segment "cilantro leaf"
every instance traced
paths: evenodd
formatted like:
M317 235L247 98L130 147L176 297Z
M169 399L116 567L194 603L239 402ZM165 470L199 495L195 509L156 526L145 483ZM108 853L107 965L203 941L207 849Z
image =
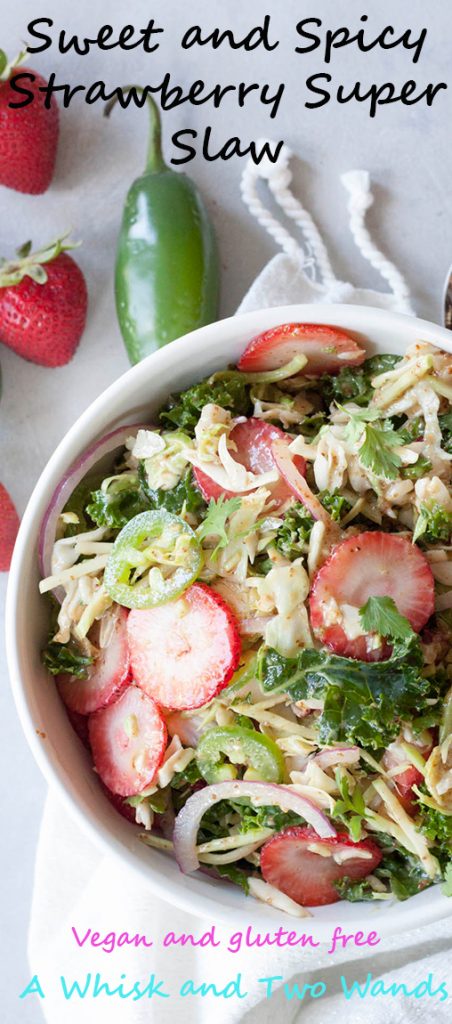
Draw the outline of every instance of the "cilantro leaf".
M402 464L400 457L393 449L401 444L400 437L397 431L393 429L392 422L388 420L377 423L381 418L381 411L372 407L351 411L340 405L337 406L350 417L346 429L346 437L353 444L359 445L357 452L358 457L362 465L376 476L386 479L395 479Z
M389 596L381 597L371 596L359 612L363 628L368 633L376 633L383 637L387 637L397 640L409 640L414 634L412 627L406 618L399 613L393 599Z
M390 426L366 423L363 433L363 439L358 450L358 458L362 465L377 477L382 477L389 480L397 478L399 469L402 463L399 455L391 449L401 444L398 435Z
M362 793L357 785L351 794L350 791L348 778L338 770L335 774L336 781L340 794L340 799L336 800L333 810L333 816L343 823L349 831L353 841L358 842L362 837L362 821L365 816L365 805Z
M198 528L197 533L198 539L201 540L211 536L218 537L218 542L211 556L215 558L220 549L225 547L228 543L229 539L226 527L226 523L230 516L240 508L241 504L241 499L237 497L226 499L222 494L218 500L212 499L210 500L206 516Z

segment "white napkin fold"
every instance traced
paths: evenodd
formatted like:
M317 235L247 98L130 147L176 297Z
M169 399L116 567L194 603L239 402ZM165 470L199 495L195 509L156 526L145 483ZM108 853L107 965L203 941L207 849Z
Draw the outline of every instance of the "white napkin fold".
M368 949L328 956L325 947L314 950L253 950L236 955L225 951L226 928L217 926L217 936L224 941L218 949L161 949L157 943L152 950L125 946L109 954L85 944L79 949L70 929L74 926L81 937L88 931L143 934L157 938L170 930L201 935L214 922L195 918L157 899L114 859L100 855L50 794L47 799L38 847L29 939L30 975L37 974L46 998L35 996L49 1024L97 1024L108 1017L109 1024L169 1024L183 1020L185 1024L210 1024L213 1013L217 1024L270 1024L278 1014L285 1023L308 1019L310 1024L349 1020L357 1024L390 1020L394 1024L406 1024L415 1020L429 1024L433 1007L438 1020L445 1020L449 1003L440 1001L440 996L369 996L346 1001L339 977L364 982L368 972L388 985L403 982L409 992L432 974L434 989L448 982L452 919L381 942L376 952ZM351 229L362 253L381 271L393 290L384 294L356 288L335 278L322 240L310 216L290 192L289 152L285 148L277 165L248 165L243 175L242 194L250 210L284 249L264 269L241 304L240 312L296 302L343 301L411 312L408 291L401 275L374 247L364 225L364 214L372 200L367 172L351 172L343 181L350 194ZM101 997L65 1000L59 978L81 981L98 972L113 986L123 980L127 988L153 974L173 997L138 1000ZM282 988L267 1001L258 978L281 975L285 982L302 984L324 982L327 994L317 999L288 1000ZM177 995L183 980L214 982L219 990L240 973L247 998L181 997ZM263 177L284 213L300 227L307 243L303 249L257 198L257 178ZM309 921L293 920L293 929L309 932Z

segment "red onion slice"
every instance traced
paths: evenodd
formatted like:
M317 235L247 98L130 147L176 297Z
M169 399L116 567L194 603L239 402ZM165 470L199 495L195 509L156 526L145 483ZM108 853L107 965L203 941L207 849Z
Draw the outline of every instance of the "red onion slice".
M115 429L91 445L72 465L56 487L42 521L38 544L38 551L41 576L45 578L51 574L51 557L55 539L57 522L60 515L76 487L81 481L102 458L119 448L124 446L127 438L135 433L140 429L157 429L145 424L129 424Z
M251 799L256 806L277 805L284 811L292 811L303 817L314 829L320 838L328 838L336 836L336 831L328 819L311 801L285 786L256 782L236 781L223 782L205 787L191 796L177 816L173 834L174 852L181 871L187 874L199 869L199 861L196 850L197 834L202 817L208 809L221 800L232 800L245 797Z
M340 534L339 528L311 490L305 479L297 469L288 446L285 442L278 440L272 443L272 450L276 465L295 497L302 502L314 519L322 521L330 532Z
M349 765L357 763L360 758L360 749L356 746L338 747L322 751L315 755L311 760L320 766L322 769L337 765Z

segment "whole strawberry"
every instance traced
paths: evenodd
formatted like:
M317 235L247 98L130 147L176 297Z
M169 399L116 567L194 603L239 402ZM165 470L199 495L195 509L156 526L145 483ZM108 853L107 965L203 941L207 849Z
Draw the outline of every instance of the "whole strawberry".
M17 260L9 262L0 259L0 341L24 358L40 365L51 367L62 366L72 358L85 327L88 301L85 279L78 265L66 250L75 247L63 239L59 239L39 251L31 253L31 241L17 251Z
M0 482L0 572L5 572L9 571L12 554L19 526L19 518L11 498L5 487Z
M44 94L38 90L47 85L46 80L29 68L17 68L27 53L22 53L15 61L8 63L6 55L0 49L0 184L24 193L41 194L48 189L54 173L59 129L58 107L53 95L48 110L44 104ZM15 74L23 74L34 76L21 81L21 88L33 94L33 100L27 106L10 107L10 103L21 104L27 98L25 94L14 91L10 83Z

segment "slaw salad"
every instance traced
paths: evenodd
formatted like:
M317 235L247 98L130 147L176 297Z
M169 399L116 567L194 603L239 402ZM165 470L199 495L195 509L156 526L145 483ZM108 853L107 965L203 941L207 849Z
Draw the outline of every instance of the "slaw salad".
M420 340L401 357L389 353L368 358L361 343L344 331L326 325L284 324L252 339L238 363L168 399L155 423L120 426L85 452L57 487L43 522L40 535L41 591L50 602L51 628L43 657L109 799L138 829L143 843L174 853L182 871L203 870L231 880L254 897L298 917L337 900L403 900L442 879L444 892L452 894L452 356Z

